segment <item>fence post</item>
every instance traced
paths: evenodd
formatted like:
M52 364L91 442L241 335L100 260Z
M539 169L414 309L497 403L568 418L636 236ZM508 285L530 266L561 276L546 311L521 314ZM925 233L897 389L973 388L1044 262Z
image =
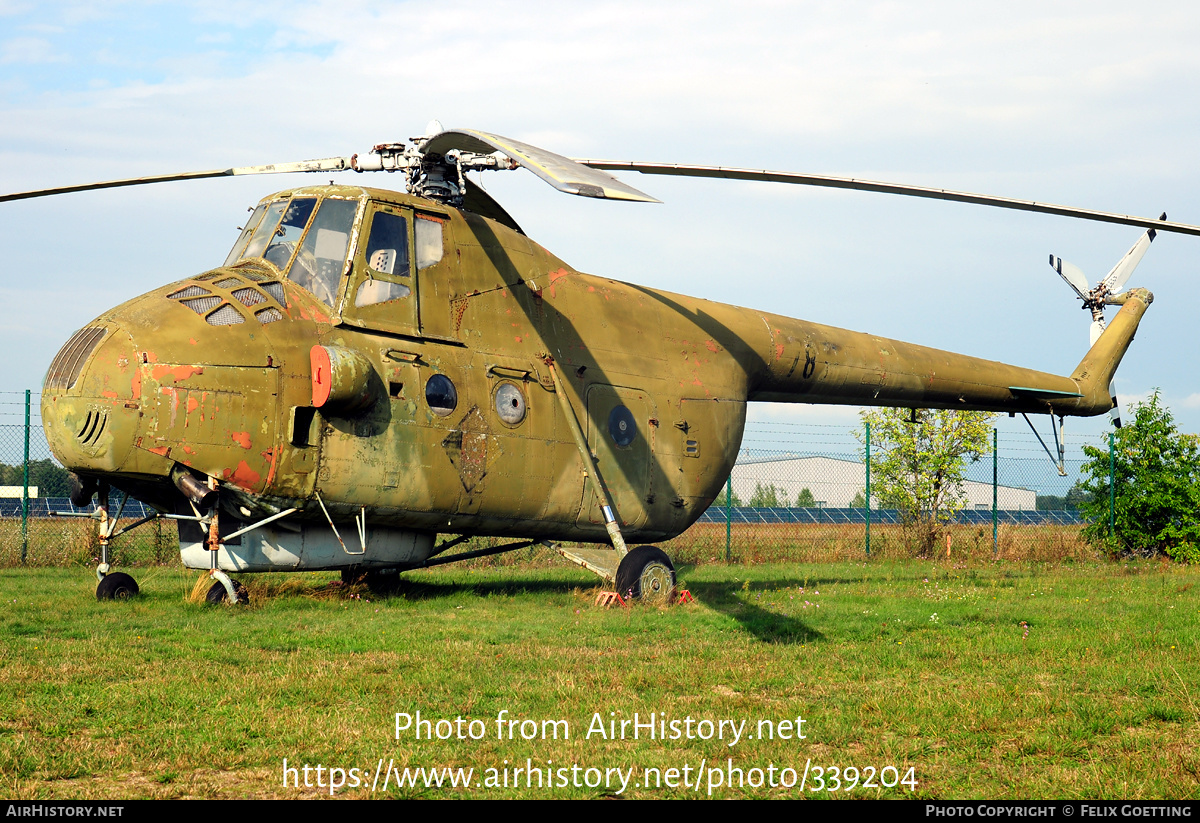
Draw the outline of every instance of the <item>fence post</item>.
M30 432L30 390L26 388L25 393L24 451L23 460L22 524L21 529L22 544L21 553L21 564L27 563L28 543L29 488L29 454Z
M870 557L871 494L870 485L870 424L869 421L865 423L865 495L865 551L868 558Z
M993 543L994 557L998 555L998 439L997 428L993 427L993 504L992 509Z
M1110 538L1115 538L1115 456L1114 433L1110 432L1109 435L1110 470L1109 479L1110 490L1109 501L1110 506L1109 519L1109 532Z
M729 563L731 556L731 526L732 494L732 474L727 478L726 499L726 562Z

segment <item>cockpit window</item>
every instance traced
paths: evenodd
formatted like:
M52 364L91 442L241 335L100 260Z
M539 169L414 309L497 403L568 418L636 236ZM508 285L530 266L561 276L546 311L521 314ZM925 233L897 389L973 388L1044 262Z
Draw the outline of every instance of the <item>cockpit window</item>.
M351 232L358 207L357 200L327 199L322 203L298 253L295 257L288 272L289 279L306 289L328 306L333 307L339 283L345 264Z
M224 264L226 266L230 266L237 262L246 246L248 240L261 220L263 215L267 208L267 204L263 203L258 206L247 221L237 241L233 247Z
M281 270L286 270L316 205L317 197L298 197L292 199L284 213L283 217L268 246L261 256Z
M270 203L266 213L255 230L253 236L244 250L238 258L238 260L259 257L274 234L284 209L289 201L281 200Z

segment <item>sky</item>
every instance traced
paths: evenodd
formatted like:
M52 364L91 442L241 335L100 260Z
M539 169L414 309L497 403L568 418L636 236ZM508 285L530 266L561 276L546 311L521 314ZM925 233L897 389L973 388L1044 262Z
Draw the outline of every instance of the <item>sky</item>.
M857 2L520 3L256 2L0 2L0 193L132 176L347 155L423 133L429 120L498 133L569 156L778 169L944 187L1199 223L1200 7L1189 3L1015 2L1000 4ZM1086 352L1089 316L1046 263L1051 252L1083 268L1094 283L1141 235L1138 229L941 202L770 184L625 175L626 182L663 200L662 205L603 202L561 195L527 173L503 173L481 181L533 238L581 271L1068 375ZM0 204L0 390L37 389L54 354L71 333L114 304L220 263L233 243L247 208L272 191L319 181L311 176L261 176L145 186ZM1200 238L1161 234L1130 282L1157 295L1117 376L1118 394L1127 405L1157 390L1183 430L1200 431L1200 359L1193 299ZM750 422L858 424L855 408L759 404L750 411ZM1095 436L1107 427L1107 418L1067 421L1068 434ZM379 176L363 184L398 188L400 179Z

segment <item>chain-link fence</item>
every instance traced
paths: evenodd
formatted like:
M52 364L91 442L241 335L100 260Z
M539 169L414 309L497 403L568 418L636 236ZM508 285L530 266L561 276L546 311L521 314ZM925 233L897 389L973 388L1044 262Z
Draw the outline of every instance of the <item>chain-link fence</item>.
M966 465L956 499L960 508L936 529L936 546L914 528L911 515L887 505L872 486L865 457L869 436L865 426L858 428L825 425L767 423L748 425L739 457L722 495L691 529L663 547L674 557L696 561L728 559L736 561L865 559L869 557L927 555L955 558L1052 559L1091 557L1098 551L1081 537L1085 522L1077 506L1085 493L1080 486L1085 444L1108 450L1107 438L1065 437L1061 455L1052 434L990 432L989 447L980 459Z
M71 505L66 472L54 459L45 440L40 413L40 395L35 392L0 392L0 567L20 565L82 565L94 567L98 562L99 548L95 520L87 516L95 509L92 505L82 509ZM158 520L116 538L111 545L110 555L113 565L133 565L167 562L178 558L178 537L174 523ZM135 500L128 500L121 514L121 524L144 516L151 511ZM114 507L120 504L121 495L114 497Z
M1068 437L1063 443L1061 475L1050 456L1058 457L1055 441L1041 442L1034 433L991 432L991 447L981 459L967 466L961 489L962 507L949 523L939 527L937 546L919 545L902 512L883 504L868 475L865 457L868 433L861 427L802 424L764 423L748 425L738 459L723 493L693 527L662 547L682 562L858 559L932 553L953 558L1054 559L1093 556L1096 552L1080 535L1085 524L1078 511L1085 442L1107 451L1107 438ZM0 392L0 566L95 564L98 551L95 522L69 503L66 472L54 460L45 441L39 414L40 396L32 392ZM158 520L117 538L111 545L114 564L129 565L177 560L178 538L175 523ZM127 501L121 517L128 522L149 513L139 502ZM118 494L112 501L114 514L122 499Z

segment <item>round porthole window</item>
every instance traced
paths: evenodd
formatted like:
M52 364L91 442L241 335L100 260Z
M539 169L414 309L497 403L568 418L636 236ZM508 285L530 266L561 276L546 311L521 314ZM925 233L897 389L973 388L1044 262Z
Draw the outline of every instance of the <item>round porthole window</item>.
M457 391L452 381L443 374L434 374L427 382L425 390L426 401L432 411L439 416L446 416L453 412L457 405Z
M519 387L512 383L505 382L500 384L495 394L495 406L497 414L504 423L511 425L516 425L522 422L526 413L526 401Z
M617 405L609 415L608 427L610 435L618 447L627 447L632 443L637 434L637 428L635 420L629 409L622 405Z

